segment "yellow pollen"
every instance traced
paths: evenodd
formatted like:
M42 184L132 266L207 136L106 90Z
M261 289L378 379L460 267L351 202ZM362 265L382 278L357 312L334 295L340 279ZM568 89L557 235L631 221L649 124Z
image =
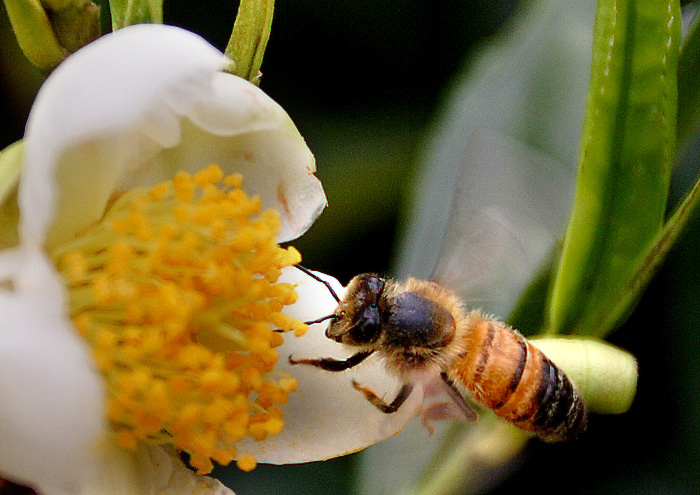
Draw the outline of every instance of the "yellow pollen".
M243 455L237 459L236 463L239 469L246 472L252 471L258 465L254 457L247 455Z
M115 200L102 221L75 239L54 249L51 255L67 286L70 297L70 312L76 331L88 342L108 388L107 416L119 446L134 450L141 442L168 443L190 455L190 462L201 474L211 471L214 462L226 465L234 459L241 470L250 470L257 466L254 457L238 453L234 444L247 436L258 439L277 434L284 428L282 406L297 386L294 378L274 370L283 338L272 328L302 334L307 326L281 312L297 299L293 285L276 282L283 268L300 262L300 254L293 248L282 249L274 240L281 223L275 210L261 211L260 200L244 194L241 175L224 176L219 166L212 165L194 174L179 171L173 180L147 189L134 189Z

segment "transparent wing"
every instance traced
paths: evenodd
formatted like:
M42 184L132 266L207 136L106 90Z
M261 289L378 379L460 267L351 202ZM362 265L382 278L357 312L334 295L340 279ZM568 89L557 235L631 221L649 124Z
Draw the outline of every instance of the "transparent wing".
M435 246L441 246L432 278L461 295L467 303L504 317L510 312L520 294L551 253L564 228L570 212L575 174L573 167L565 167L549 156L527 145L494 132L480 129L471 134L452 193L452 203L446 229L442 240L435 239Z

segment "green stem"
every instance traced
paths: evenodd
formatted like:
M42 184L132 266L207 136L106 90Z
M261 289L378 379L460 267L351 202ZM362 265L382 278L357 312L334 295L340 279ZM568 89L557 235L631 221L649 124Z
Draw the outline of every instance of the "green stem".
M155 23L160 24L163 20L163 0L110 0L110 9L112 20L112 29L116 30L130 25L142 23Z

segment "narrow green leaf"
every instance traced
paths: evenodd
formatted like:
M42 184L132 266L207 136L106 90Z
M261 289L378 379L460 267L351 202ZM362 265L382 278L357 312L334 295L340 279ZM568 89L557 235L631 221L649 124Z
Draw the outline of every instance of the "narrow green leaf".
M57 38L48 13L44 8L40 0L4 0L5 8L20 47L28 59L35 65L41 69L47 70L52 69L60 63L68 54Z
M110 0L110 10L112 18L112 27L114 31L129 25L144 23L162 23L163 19L163 0Z
M647 249L640 257L637 263L635 263L636 269L633 277L630 281L629 290L619 296L616 307L607 317L611 320L617 320L625 313L625 309L632 305L637 294L646 286L658 269L670 250L685 230L690 220L697 218L700 207L700 180L695 183L692 189L684 199Z
M23 154L23 141L19 140L0 151L0 204L4 203L11 193L11 191L17 187L23 164L22 160Z
M553 261L551 258L535 276L521 295L516 305L506 320L515 328L525 336L531 336L539 334L545 326L544 318L546 309L547 297L552 280L553 266Z
M558 266L549 309L549 331L605 336L620 319L610 319L609 314L614 311L621 316L625 311L616 305L622 295L627 293L636 274L636 263L658 233L663 220L675 147L676 87L676 71L680 33L680 8L678 2L665 0L618 1L601 0L598 5L594 38L592 72L586 108L579 163L579 172L572 217L568 227L561 260Z
M231 36L224 53L235 63L227 71L257 84L260 77L260 69L270 33L274 9L274 0L241 0Z
M19 241L18 227L19 219L19 210L17 202L17 190L23 163L23 141L17 141L0 151L0 249L16 246Z
M617 303L617 310L610 313L609 318L614 320L624 313L626 308L632 305L637 295L649 282L674 244L685 230L690 220L697 218L700 207L700 180L698 180L690 191L637 262L634 277L630 280L629 290L622 294ZM677 143L682 146L685 140L693 135L700 123L700 62L700 16L694 22L682 43L678 64L678 104Z
M681 143L696 131L700 120L700 85L698 81L700 77L700 16L699 14L683 42L678 65L678 141Z

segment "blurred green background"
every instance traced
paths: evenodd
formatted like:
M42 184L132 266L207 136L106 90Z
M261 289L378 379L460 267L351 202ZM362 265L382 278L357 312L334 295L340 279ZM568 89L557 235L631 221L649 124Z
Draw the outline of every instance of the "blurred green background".
M450 82L466 68L476 45L486 43L517 6L515 1L419 0L278 0L260 86L289 112L317 158L318 176L324 182L330 205L311 231L296 243L304 257L304 265L335 275L343 284L356 273L366 271L387 272L396 242L399 216L409 196L412 178L429 130L448 91ZM630 412L620 417L594 417L585 437L571 445L547 445L535 441L515 463L511 477L492 487L492 493L505 494L531 489L543 493L598 494L700 494L700 224L696 221L662 268L629 321L611 337L612 342L636 354L640 364L639 394ZM340 494L352 492L354 456L323 463L285 467L261 466L249 475L232 469L219 472L239 494ZM0 147L21 138L29 108L43 77L20 54L3 10L0 16ZM223 50L228 38L237 7L236 2L166 0L164 22L189 28ZM685 151L685 163L673 182L675 201L697 176L700 146L697 139ZM391 459L386 459L385 469L392 470Z

